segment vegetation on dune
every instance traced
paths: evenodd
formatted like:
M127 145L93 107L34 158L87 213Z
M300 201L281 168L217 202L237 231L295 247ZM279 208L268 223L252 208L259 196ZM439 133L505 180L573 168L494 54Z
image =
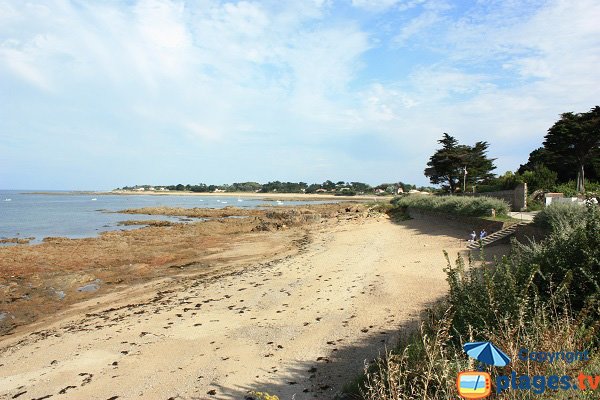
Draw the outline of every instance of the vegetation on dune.
M502 368L487 368L494 381L496 374L509 375L514 371L518 375L568 375L574 377L580 372L600 374L600 358L593 353L600 343L600 211L596 205L577 210L576 218L572 218L575 209L554 206L540 219L551 230L547 238L539 243L520 244L514 241L511 254L489 263L458 258L453 265L448 259L447 275L450 288L448 296L428 311L419 331L408 335L396 349L379 358L367 368L364 377L348 390L357 398L369 400L430 399L457 398L455 382L458 372L475 367L462 350L464 342L491 341L503 349L511 359L511 364ZM551 363L534 363L520 360L518 355L521 348L552 352L564 350L590 350L591 360L571 364L561 360ZM527 399L536 391L532 390L508 390L496 398ZM597 391L570 391L569 398L584 399L597 398ZM545 394L546 398L560 398L562 392L548 390Z
M509 204L500 199L488 197L468 197L446 196L410 195L396 198L391 203L398 207L411 208L430 211L446 213L456 215L479 217L487 216L491 215L493 208L498 216L506 216L510 208Z

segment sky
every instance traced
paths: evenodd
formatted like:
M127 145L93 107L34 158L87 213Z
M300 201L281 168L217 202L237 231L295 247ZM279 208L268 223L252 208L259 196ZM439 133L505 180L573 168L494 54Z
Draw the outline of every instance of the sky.
M600 103L600 2L596 0L561 1L515 0L453 1L435 0L299 0L295 1L131 0L74 1L70 0L0 0L0 189L110 189L134 184L223 183L250 181L359 181L374 184L399 181L428 185L423 169L445 131L467 145L482 140L490 142L489 156L496 158L497 174L517 169L540 144L548 128L566 111L585 112Z

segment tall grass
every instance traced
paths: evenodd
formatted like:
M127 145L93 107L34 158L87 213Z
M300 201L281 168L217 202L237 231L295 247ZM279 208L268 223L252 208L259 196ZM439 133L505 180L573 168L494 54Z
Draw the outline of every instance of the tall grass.
M479 217L490 216L492 213L493 208L498 216L507 216L510 208L508 203L500 199L488 197L470 197L448 196L414 195L408 195L392 200L392 204L401 207L408 207L416 209L432 211L457 215Z
M422 323L420 332L403 341L396 350L387 353L366 370L365 380L359 390L360 398L370 400L439 399L457 398L455 383L457 372L475 367L462 351L463 343L473 341L491 341L503 349L513 361L505 368L487 368L491 374L509 375L513 370L519 375L565 375L576 376L579 370L600 374L600 357L596 356L589 364L559 362L549 363L524 362L518 358L519 348L551 352L565 350L594 350L600 342L600 214L597 207L588 207L583 217L583 222L560 225L562 230L554 231L541 243L518 244L514 241L512 254L488 263L478 260L458 258L454 264L448 259L446 271L450 289L447 297L428 312ZM532 397L532 391L511 391L495 396L506 399L527 399ZM567 398L582 399L597 398L599 392L572 391ZM544 398L559 398L565 393L547 391Z

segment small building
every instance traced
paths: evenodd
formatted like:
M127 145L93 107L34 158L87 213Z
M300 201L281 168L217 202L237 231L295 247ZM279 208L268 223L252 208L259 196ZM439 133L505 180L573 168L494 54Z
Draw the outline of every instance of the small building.
M565 197L563 193L545 193L545 205L547 206L553 203L563 203L574 204L585 205L585 198L581 197Z

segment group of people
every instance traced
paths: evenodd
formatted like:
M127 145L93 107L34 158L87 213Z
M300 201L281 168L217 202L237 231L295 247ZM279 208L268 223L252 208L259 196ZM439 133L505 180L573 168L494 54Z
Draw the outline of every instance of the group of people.
M479 235L479 240L483 240L487 235L487 233L485 229L482 229ZM475 242L476 240L477 235L474 229L471 234L471 240L470 238L469 242Z

